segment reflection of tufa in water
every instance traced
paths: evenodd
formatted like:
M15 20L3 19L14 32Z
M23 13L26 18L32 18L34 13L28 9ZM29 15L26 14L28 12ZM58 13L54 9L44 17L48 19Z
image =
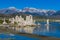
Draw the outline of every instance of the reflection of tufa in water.
M26 16L26 20L24 20L24 18L22 18L21 16L17 16L15 18L11 18L8 20L11 21L10 24L14 25L14 27L11 27L11 29L14 29L14 31L25 32L25 33L33 33L34 29L36 28L36 26L40 26L40 23L37 24L35 24L35 20L34 21L32 15ZM5 18L3 24L8 24L5 22ZM17 24L15 28L15 21ZM9 28L10 28L10 27Z
M28 26L24 28L25 32L28 33L33 33L33 30L37 27L32 27Z
M46 23L47 31L49 31L49 19L47 19L47 25Z
M23 31L27 33L33 33L34 28L35 28L37 27L33 27L31 26L36 26L35 21L35 19L34 21L32 15L28 15L30 16L26 16L26 20L23 20L25 19L20 16L17 16L14 18L9 19L10 22L11 20L11 24L14 24L15 21L17 23L17 27L14 27L13 26L13 30L15 28L17 32L18 31L22 32Z

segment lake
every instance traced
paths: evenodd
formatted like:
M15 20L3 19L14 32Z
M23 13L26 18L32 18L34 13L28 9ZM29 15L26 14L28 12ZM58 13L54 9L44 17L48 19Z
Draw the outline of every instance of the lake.
M46 28L46 24L45 26L46 22L36 22L37 25L38 23L42 26L38 26L34 29L32 34L42 35L46 36L57 37L55 38L60 38L60 23L58 22L50 22L49 25L49 32ZM4 39L5 38L12 38L16 40L19 40L17 39L22 40L40 40L37 38L32 38L25 36L14 34L2 34L4 33L0 34L0 38Z
M58 22L50 22L49 25L49 32L47 29L45 24L47 23L45 22L35 22L37 23L35 24L40 23L41 26L35 28L33 34L43 35L47 36L56 37L60 38L60 23Z
M12 34L7 34L1 33L0 35L0 39L3 40L9 40L7 39L12 40L41 40L37 38L26 37L28 36L17 35L16 33L16 35Z

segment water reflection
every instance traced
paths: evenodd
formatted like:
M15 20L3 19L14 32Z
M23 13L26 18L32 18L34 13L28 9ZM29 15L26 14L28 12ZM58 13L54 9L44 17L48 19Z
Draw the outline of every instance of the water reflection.
M48 32L47 28L46 24L45 26L46 22L36 22L37 25L40 24L40 26L36 26L32 27L33 26L28 26L21 28L17 28L19 32L28 33L40 35L53 36L59 36L60 38L59 34L60 36L60 23L58 22L49 22L49 30Z
M33 34L38 34L39 35L44 34L42 35L47 35L54 36L52 35L56 36L59 36L60 34L60 23L58 22L50 22L49 25L49 31L47 31L47 27L45 26L46 22L38 22L42 25L40 26L39 26L34 29ZM36 24L38 23L37 21Z

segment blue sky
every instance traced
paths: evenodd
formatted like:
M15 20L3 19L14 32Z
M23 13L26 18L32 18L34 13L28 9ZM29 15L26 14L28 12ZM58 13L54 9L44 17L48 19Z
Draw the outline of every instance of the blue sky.
M21 9L25 7L31 7L43 9L51 9L56 10L60 10L60 0L0 0L0 9L5 8L11 7L15 7Z

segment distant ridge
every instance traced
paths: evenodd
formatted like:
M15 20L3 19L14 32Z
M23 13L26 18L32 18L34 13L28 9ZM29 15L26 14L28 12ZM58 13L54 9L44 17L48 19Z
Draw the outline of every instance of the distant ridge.
M10 7L2 9L0 11L0 16L1 14L6 16L7 14L7 16L10 15L10 16L15 15L27 14L35 16L59 16L60 15L60 11L58 10L59 11L51 10L39 9L30 7L26 7L22 9L18 9L14 7Z

